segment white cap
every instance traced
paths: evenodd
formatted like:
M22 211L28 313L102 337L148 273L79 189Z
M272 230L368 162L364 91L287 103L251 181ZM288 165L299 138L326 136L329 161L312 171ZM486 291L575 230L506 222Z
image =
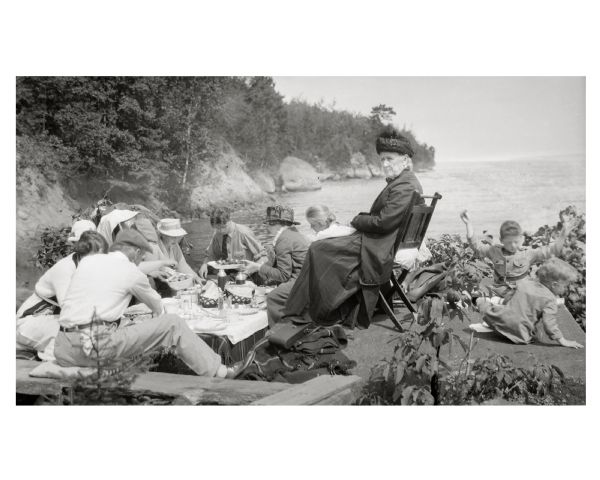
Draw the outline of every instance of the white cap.
M96 225L92 221L88 220L77 220L73 225L71 229L71 235L68 239L69 242L75 242L79 240L82 233L86 231L96 231Z

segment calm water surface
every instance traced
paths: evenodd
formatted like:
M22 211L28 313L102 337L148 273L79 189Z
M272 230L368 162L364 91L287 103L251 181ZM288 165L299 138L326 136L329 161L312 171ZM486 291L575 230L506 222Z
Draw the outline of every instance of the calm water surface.
M582 155L561 158L482 162L440 162L434 171L417 173L426 194L440 193L443 197L439 202L428 230L428 236L437 237L443 233L459 233L464 236L464 226L458 216L461 210L467 208L475 225L476 232L489 229L496 236L500 225L504 220L511 219L518 221L525 230L534 230L543 225L557 223L559 210L569 205L575 205L581 212L585 211L585 159ZM340 223L348 223L359 211L368 211L372 203L385 184L383 179L325 182L321 191L279 194L280 201L294 209L302 231L308 233L310 229L304 217L305 209L314 204L325 204L336 214ZM194 246L190 259L193 264L202 263L204 252L212 235L208 219L191 221L186 227L190 233L189 237ZM250 226L263 241L269 241L269 236L261 223L264 213L262 209L242 216L233 214L233 220Z

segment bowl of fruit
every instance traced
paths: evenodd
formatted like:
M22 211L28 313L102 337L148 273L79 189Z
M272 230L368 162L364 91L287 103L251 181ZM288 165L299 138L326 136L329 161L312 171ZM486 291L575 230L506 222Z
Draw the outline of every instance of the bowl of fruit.
M183 290L189 288L193 286L193 276L189 274L176 272L168 277L166 281L170 288L174 290Z

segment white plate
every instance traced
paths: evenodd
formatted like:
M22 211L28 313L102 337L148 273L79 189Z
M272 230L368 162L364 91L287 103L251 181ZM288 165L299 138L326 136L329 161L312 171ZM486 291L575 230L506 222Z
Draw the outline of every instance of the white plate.
M254 308L239 308L235 309L235 308L231 310L234 312L236 312L240 315L250 315L254 314L258 312L258 309Z
M220 264L215 261L210 261L212 262L208 262L208 265L216 269L233 270L240 269L243 265L238 263L232 264Z

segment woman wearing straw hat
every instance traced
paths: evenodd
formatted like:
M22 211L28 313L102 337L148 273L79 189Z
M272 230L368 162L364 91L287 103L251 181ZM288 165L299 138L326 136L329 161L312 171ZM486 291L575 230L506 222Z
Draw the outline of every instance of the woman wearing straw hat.
M202 282L197 273L191 268L187 262L179 245L184 236L189 233L182 227L179 219L171 218L166 218L161 220L157 224L157 229L159 236L158 248L159 246L158 258L164 260L169 260L175 263L174 269L178 272L191 275L198 282Z

